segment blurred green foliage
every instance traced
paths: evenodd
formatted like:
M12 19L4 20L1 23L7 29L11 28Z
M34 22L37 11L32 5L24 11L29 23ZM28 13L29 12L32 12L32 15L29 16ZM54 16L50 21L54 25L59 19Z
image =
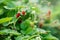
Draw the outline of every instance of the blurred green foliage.
M0 40L60 40L60 31L59 33L60 29L60 0L35 0L37 1L33 0L32 1L30 0L0 0ZM47 13L49 9L51 11L51 15L49 21L47 18ZM22 14L22 11L26 12L25 13L25 15ZM42 24L40 23L40 27L39 25L39 22L41 22L42 22ZM16 15L18 16L20 17L16 18ZM17 15L18 13L21 15ZM43 28L38 28L41 27Z

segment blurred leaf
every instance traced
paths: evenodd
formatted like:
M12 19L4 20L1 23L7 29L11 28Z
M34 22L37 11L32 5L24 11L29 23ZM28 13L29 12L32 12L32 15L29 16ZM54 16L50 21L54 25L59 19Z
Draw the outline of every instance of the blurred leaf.
M30 1L28 0L22 0L24 4L25 3L28 3Z
M5 37L5 40L11 40L9 35L6 39Z
M9 22L5 22L4 24L3 22L3 26L8 26L9 24Z
M45 39L43 40L59 40L59 39L55 37L50 34L49 34L43 38Z
M33 30L34 25L33 24L33 28L30 23L32 21L30 20L25 20L25 21L21 23L21 27L22 31L20 31L24 34L31 34L31 33L34 29Z
M15 40L22 40L22 37L21 36L17 36L19 37L15 38Z
M2 9L0 9L0 14L1 16L4 12L4 10Z
M16 7L14 3L12 2L7 2L5 7L4 5L5 10L6 9L15 9Z
M17 13L17 9L16 11L14 10L9 10L7 14L7 17L15 17L13 16Z
M11 21L12 19L12 17L8 17L0 19L0 24Z
M1 34L5 34L3 35L8 34L19 35L21 34L17 32L17 31L9 29L3 29L5 30L1 30L0 33Z
M26 30L26 28L30 27L30 22L32 21L28 20L25 20L25 21L21 23L21 28L22 30Z
M16 36L15 40L28 40L28 39L30 36L29 35L23 36L22 35L17 37Z
M4 2L6 0L0 0L0 3Z
M51 16L51 18L55 20L55 19L59 19L60 11L60 7L59 9L60 6L58 5L56 5L53 9Z

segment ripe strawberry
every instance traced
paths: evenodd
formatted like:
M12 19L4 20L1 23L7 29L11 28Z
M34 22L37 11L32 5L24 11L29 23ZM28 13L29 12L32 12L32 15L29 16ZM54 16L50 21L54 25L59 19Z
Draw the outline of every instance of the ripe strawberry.
M16 19L17 18L20 16L20 12L19 11L16 15Z
M24 11L22 11L22 15L25 15L27 13Z

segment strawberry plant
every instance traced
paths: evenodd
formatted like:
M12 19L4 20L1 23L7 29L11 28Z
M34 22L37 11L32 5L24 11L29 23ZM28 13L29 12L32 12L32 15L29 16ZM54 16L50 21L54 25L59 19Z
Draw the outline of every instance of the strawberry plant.
M60 35L60 31L59 33L60 27L60 17L59 13L60 15L59 6L60 8L59 3L55 2L59 5L55 6L57 5L51 2L53 1L47 0L46 1L44 0L45 1L39 0L34 1L36 0L29 1L31 0L1 0L0 3L0 40L60 40L60 36L59 38Z

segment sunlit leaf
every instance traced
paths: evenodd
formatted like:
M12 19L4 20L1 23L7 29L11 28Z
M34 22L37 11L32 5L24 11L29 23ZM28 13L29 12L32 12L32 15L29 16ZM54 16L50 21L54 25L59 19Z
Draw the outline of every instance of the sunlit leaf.
M8 17L0 19L0 24L11 21L12 19L12 17Z

